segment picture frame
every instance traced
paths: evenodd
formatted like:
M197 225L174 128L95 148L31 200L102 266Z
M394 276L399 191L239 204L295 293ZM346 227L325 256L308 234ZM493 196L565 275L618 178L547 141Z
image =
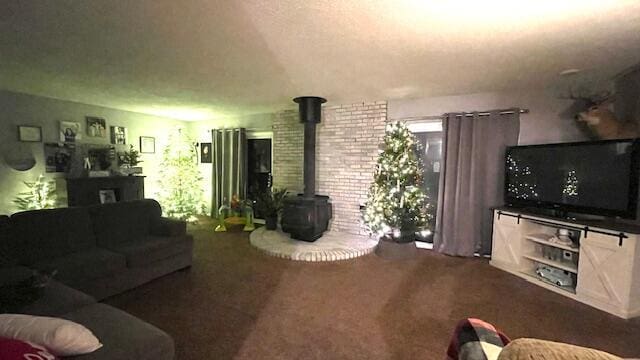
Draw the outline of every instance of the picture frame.
M93 116L85 116L87 126L86 133L88 137L98 137L102 138L106 137L107 128L106 127L106 119Z
M67 173L70 169L72 156L75 151L75 144L65 143L44 143L45 168L45 172L50 173Z
M111 126L110 129L111 137L110 135L111 140L111 144L121 145L125 145L126 144L127 136L127 130L125 127L117 126Z
M155 139L154 137L144 136L140 136L139 139L140 153L152 154L155 153Z
M116 196L115 195L115 191L112 189L103 189L99 190L100 203L102 204L113 203L117 202Z
M200 143L200 155L201 163L212 163L212 143Z
M42 142L42 129L40 126L18 125L18 140L22 142Z
M59 134L59 141L65 143L73 143L82 138L81 130L81 126L79 122L65 121L60 121Z

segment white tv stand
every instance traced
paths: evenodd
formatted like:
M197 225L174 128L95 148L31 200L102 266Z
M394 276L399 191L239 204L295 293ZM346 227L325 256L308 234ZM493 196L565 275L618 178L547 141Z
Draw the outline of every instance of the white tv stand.
M542 215L535 215L522 210L505 207L494 209L493 226L493 239L491 265L511 273L550 290L620 317L627 319L640 316L640 227L621 224L606 224L602 222L565 220ZM536 274L536 270L540 264L564 271L573 278L573 286L563 286L546 281ZM569 229L573 235L575 247L557 244L548 240L559 229ZM565 252L570 261L562 257L558 259L552 255Z

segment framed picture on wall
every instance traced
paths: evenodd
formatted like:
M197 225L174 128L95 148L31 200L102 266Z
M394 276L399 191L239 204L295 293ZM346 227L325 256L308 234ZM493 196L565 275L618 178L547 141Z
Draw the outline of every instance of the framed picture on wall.
M107 133L106 124L106 119L92 116L86 116L87 136L92 137L102 137L102 138L106 137L106 131Z
M76 122L64 121L60 121L60 134L59 138L61 142L70 143L76 142L76 140L81 140L80 123Z
M118 144L122 145L126 144L127 130L125 127L116 126L112 126L110 127L111 133L111 143L114 144Z
M75 151L75 145L66 143L65 144L53 143L44 143L45 166L45 170L47 173L58 172L68 172L71 164L71 159L72 155Z
M155 153L155 138L153 137L144 136L140 136L139 140L140 144L140 153Z
M19 141L26 142L42 142L42 131L41 127L37 126L30 126L18 125L18 135Z
M200 146L200 153L201 163L212 163L212 153L211 149L212 143L201 143Z

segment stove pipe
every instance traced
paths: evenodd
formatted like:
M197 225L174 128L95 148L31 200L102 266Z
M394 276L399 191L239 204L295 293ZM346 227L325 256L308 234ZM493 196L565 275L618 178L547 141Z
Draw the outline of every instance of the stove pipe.
M304 161L303 165L304 183L304 198L314 198L315 194L315 158L316 136L316 124L321 122L321 104L326 102L326 99L320 97L307 96L303 97L296 97L293 101L299 104L299 114L300 120L304 125Z

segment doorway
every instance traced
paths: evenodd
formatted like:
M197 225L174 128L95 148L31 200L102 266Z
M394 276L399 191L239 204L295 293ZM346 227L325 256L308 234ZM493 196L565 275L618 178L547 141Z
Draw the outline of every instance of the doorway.
M258 195L268 190L272 185L272 144L271 133L265 134L257 134L253 136L248 136L247 143L247 159L248 163L247 170L247 198L251 203L255 205ZM255 210L254 217L257 219L263 219L263 215L253 206Z

